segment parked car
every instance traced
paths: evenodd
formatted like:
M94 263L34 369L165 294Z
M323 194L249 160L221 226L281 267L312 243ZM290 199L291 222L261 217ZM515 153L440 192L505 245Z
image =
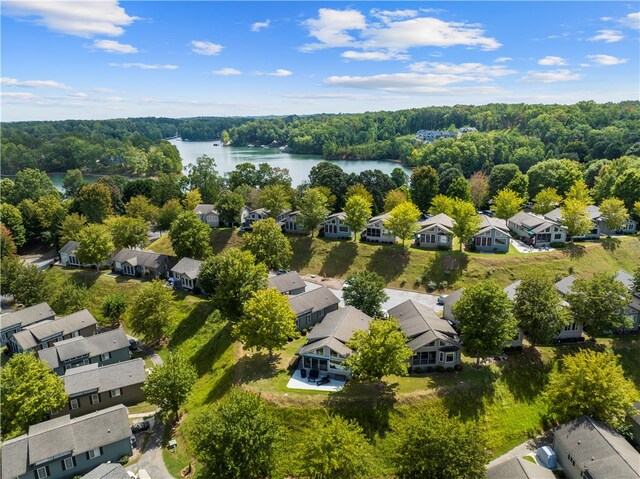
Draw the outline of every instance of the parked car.
M133 424L131 428L133 433L135 434L149 429L150 427L150 422L145 420L138 420L133 422Z
M138 448L137 447L137 440L135 436L133 434L130 438L130 441L132 449Z
M447 296L448 295L440 295L437 299L437 304L440 305L444 305L444 301Z

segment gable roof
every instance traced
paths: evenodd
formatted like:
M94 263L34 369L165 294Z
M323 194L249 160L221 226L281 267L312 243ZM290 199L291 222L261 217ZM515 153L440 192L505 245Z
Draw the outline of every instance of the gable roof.
M156 269L164 267L168 267L173 258L167 255L154 253L154 252L129 249L122 249L117 251L116 251L112 257L112 261L122 263L128 263L134 266L139 265L149 268Z
M276 289L281 293L286 293L293 290L306 287L306 283L304 281L296 271L292 271L287 273L279 275L274 276L269 278L269 286Z
M434 226L438 226L447 232L453 234L452 229L454 225L454 220L449 216L443 213L440 213L425 220L420 223L421 228L420 232L430 229Z
M552 221L560 223L562 220L562 215L561 208L558 207L550 211L543 216ZM598 221L601 217L601 213L599 207L595 205L589 205L586 209L587 213L592 221Z
M23 350L27 350L36 347L39 343L45 339L59 335L63 336L88 327L97 325L97 321L86 308L79 311L63 317L56 320L42 321L27 327L14 335L14 338Z
M508 235L509 235L509 230L506 223L506 220L500 218L496 218L485 215L480 215L481 221L481 225L479 230L476 235L484 233L493 229L498 230Z
M450 305L449 306L454 304L461 298L463 291L464 293L464 288L461 288L446 296L443 301L445 306L446 305Z
M146 376L143 358L138 358L133 360L121 362L99 367L97 363L70 369L62 376L65 386L66 393L71 397L90 391L104 392L137 384L142 384L146 380Z
M202 263L202 261L190 258L184 258L180 259L176 265L172 267L170 271L179 274L183 274L187 276L191 279L197 279Z
M618 281L624 284L630 292L633 292L633 280L634 278L632 274L626 271L622 270L618 270L616 273L615 278Z
M71 240L73 241L68 241L59 251L62 255L62 253L67 254L71 254L76 252L79 244L79 242L75 241Z
M83 356L94 357L98 356L104 353L110 352L129 347L129 341L123 329L113 330L87 337L75 337L54 343L53 347L48 348L38 351L38 356L43 360L49 364L52 369L59 367L61 363L71 359Z
M511 301L515 301L516 297L517 287L521 284L521 280L517 280L506 287L503 290Z
M341 211L342 212L339 212L328 215L325 221L327 221L334 218L337 218L343 221L345 220L347 216L345 212Z
M0 315L0 329L10 328L19 325L25 327L47 319L52 319L55 317L55 313L47 303L45 302L39 304L21 309L14 312L7 313Z
M487 479L555 479L555 475L551 470L531 462L520 457L516 457L488 468L487 471Z
M298 354L303 354L314 350L324 345L328 345L332 349L340 354L347 355L352 352L346 345L356 330L367 330L370 323L373 319L359 310L351 306L331 312L326 315L322 322L316 324L307 337L307 342L298 350Z
M410 341L406 344L414 350L432 342L434 339L440 339L454 346L459 347L457 334L448 322L438 317L433 309L425 305L410 299L388 310L390 317L394 317L399 320L401 329Z
M289 304L295 313L299 315L307 311L316 311L339 303L339 299L335 295L329 288L323 287L290 297L288 300Z
M103 447L124 440L128 440L131 434L127 413L127 409L123 404L72 419L67 415L31 426L28 433L6 442L1 446L2 466L2 477L13 478L24 474L28 471L29 466L56 456L71 452L74 456L98 447Z
M390 213L385 213L371 218L369 219L367 225L369 225L380 220L384 220L388 219L391 215Z
M556 289L564 296L571 292L573 284L577 278L573 275L569 275L555 283Z
M211 204L199 204L194 208L194 213L198 215L207 215L211 213L217 214L217 212L215 209L215 205Z
M588 471L593 479L616 478L640 478L640 454L627 442L625 438L609 427L602 423L587 416L582 416L574 420L560 426L554 432L554 442L559 441L574 459L579 469Z
M538 233L550 227L554 226L566 229L558 222L532 213L520 212L508 219L508 221L513 223L528 231L530 233Z
M82 477L81 479L131 479L125 468L121 464L117 463L103 463Z

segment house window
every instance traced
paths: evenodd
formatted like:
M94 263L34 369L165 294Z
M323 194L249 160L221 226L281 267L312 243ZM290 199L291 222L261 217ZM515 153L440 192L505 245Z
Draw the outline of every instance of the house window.
M37 478L39 479L43 479L47 477L49 477L49 472L47 466L45 466L37 469Z
M91 397L91 404L98 404L100 401L99 394L92 394Z
M564 331L574 331L578 329L577 323L573 322L571 324L567 325L564 327Z
M80 335L79 331L75 331L72 333L72 337L76 337L80 336Z
M70 407L73 411L74 410L79 408L79 399L75 398L70 400Z
M323 318L325 315L325 310L324 308L322 309L317 312L317 316L320 318Z
M92 459L96 457L98 457L102 454L101 449L100 447L88 451L87 456L88 454L88 459Z
M445 362L450 363L455 361L455 353L453 352L447 352L445 356Z
M441 244L446 244L448 241L448 237L444 235L439 235L438 237L440 245Z
M314 351L314 354L322 356L323 354L324 356L324 350L323 348L319 348Z
M110 354L111 353L107 352L102 354L101 355L100 357L101 361L105 361L109 359L110 359Z
M349 230L348 226L340 226L339 229L340 232L348 232Z
M63 470L68 470L73 468L74 466L75 468L75 463L74 458L70 457L69 458L65 458L63 462Z
M307 325L311 324L311 319L312 315L310 314L308 314L304 316L304 323Z
M575 465L575 459L570 455L572 454L568 454L568 458L569 462L571 462L574 467Z
M562 238L562 234L557 234L557 233L554 235L554 239L557 240L561 240Z
M111 391L111 398L121 396L122 394L121 388L117 388Z
M305 356L303 357L304 361L303 362L304 368L308 368L307 369L311 368L311 360L309 357Z

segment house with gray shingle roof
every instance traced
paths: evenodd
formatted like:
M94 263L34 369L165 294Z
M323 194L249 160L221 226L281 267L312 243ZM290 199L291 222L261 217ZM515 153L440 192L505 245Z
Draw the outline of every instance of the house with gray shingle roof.
M201 221L208 225L212 227L216 227L220 226L220 220L219 215L215 208L215 205L211 204L198 204L194 210L195 213Z
M306 284L304 281L296 271L292 271L290 272L273 276L268 279L270 288L276 289L282 294L290 296L301 294L305 292Z
M447 321L438 317L432 308L412 300L408 300L388 310L389 316L398 319L401 328L408 340L407 345L414 353L410 366L413 371L427 370L438 367L452 368L461 362L461 345L457 333Z
M79 243L76 241L69 241L59 250L60 260L60 265L67 267L87 267L85 268L95 267L95 264L85 264L80 261L77 255L77 251ZM108 266L111 263L108 261L104 261L99 264L99 267Z
M69 479L87 473L103 463L116 462L122 457L131 455L132 451L130 441L131 431L128 419L127 407L120 405L72 419L67 415L30 426L28 433L3 443L0 449L2 460L2 479Z
M120 404L130 406L144 401L145 396L141 389L146 379L144 361L141 357L133 360L125 361L100 367L95 363L67 370L62 377L69 400L65 407L52 416L70 414L72 418Z
M566 325L560 333L555 339L560 341L563 340L576 341L582 337L583 329L583 324L572 322ZM574 283L577 278L573 274L568 276L554 283L556 288L562 297L564 297L571 292L571 289ZM562 304L566 307L570 306L565 300Z
M452 246L454 236L453 232L454 220L444 213L440 213L419 223L419 230L414 245L420 248L450 250Z
M559 221L555 221L532 213L520 212L507 220L507 226L520 240L529 245L538 246L550 246L551 243L562 243L566 242L568 231Z
M48 304L46 302L28 307L12 312L10 312L0 315L0 328L1 340L0 345L5 345L11 338L14 334L20 332L23 328L37 323L43 321L55 319L55 313Z
M553 449L556 453L558 462L563 469L565 476L569 479L640 479L640 455L624 437L608 426L588 416L583 416L557 427L554 431Z
M555 479L556 477L552 471L536 463L531 462L520 457L515 457L508 460L487 468L487 479Z
M599 207L595 205L589 205L587 208L587 213L593 224L592 230L587 235L574 236L575 239L597 239L602 235L627 234L635 234L637 227L637 222L630 218L628 218L621 229L617 231L611 230L607 227L605 222L602 217ZM553 221L562 223L562 215L561 208L555 208L555 209L545 214L544 217Z
M9 349L15 352L35 351L51 347L56 342L80 336L88 337L96 334L97 328L97 321L86 308L82 310L54 320L44 320L26 327L21 331L13 335L9 342Z
M511 236L505 220L499 218L495 218L485 215L480 215L481 221L481 225L479 230L471 240L474 249L478 252L483 252L506 253L509 251Z
M168 274L171 268L175 265L177 261L174 257L149 251L145 251L130 249L120 249L114 253L111 259L112 269L114 272L126 275L139 277L143 276L164 277Z
M176 265L171 268L170 272L171 276L175 281L174 285L181 289L192 291L199 289L198 279L202 261L190 258L181 258Z
M104 463L83 476L81 479L131 479L131 478L124 467L118 463Z
M345 212L337 212L339 213L334 213L328 216L322 224L322 230L324 237L335 239L351 239L353 236L353 232L349 226L345 222L347 216Z
M390 218L390 212L370 218L362 237L365 241L383 243L388 243L395 244L397 241L397 237L389 230L384 226L384 222Z
M289 214L287 218L283 220L282 228L284 233L294 234L307 235L311 232L303 225L303 215L298 211L294 211Z
M129 341L123 329L116 329L87 337L78 336L54 343L52 347L39 350L38 354L39 358L47 363L56 374L63 375L67 369L92 364L103 366L123 361L130 360Z
M616 271L615 279L625 285L631 294L631 300L624 312L625 315L629 317L632 323L632 328L623 328L615 332L622 333L632 331L638 331L640 328L640 291L635 291L633 283L633 275L623 270Z
M323 321L315 326L312 331L308 334L306 343L299 348L297 354L301 357L299 367L308 371L315 370L319 371L320 376L328 375L334 378L341 379L351 377L351 372L341 364L349 357L352 352L346 345L356 330L368 330L372 318L352 306L347 307L327 314Z
M307 329L322 321L327 314L338 309L339 300L333 292L328 288L322 287L304 293L289 297L288 302L291 307L297 316L296 323L296 329L300 331Z

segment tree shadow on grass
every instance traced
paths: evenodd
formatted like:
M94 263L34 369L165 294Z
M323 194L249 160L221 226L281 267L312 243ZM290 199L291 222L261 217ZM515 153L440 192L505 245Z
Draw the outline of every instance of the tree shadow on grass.
M608 236L601 240L602 247L607 251L613 253L621 244L621 239Z
M233 234L233 228L227 228L225 229L212 229L210 236L210 241L214 254L218 254L222 252L226 247Z
M293 256L290 262L291 270L299 271L308 265L312 256L313 244L313 239L309 236L305 236L303 237L291 237L290 242L293 252Z
M183 319L178 325L173 332L170 339L170 346L173 348L177 347L185 341L193 336L206 322L209 316L214 309L213 305L207 301L203 301L196 304L188 316Z
M375 272L384 278L385 282L392 281L402 274L409 263L410 257L409 251L400 245L385 245L377 248L373 254L367 266L367 270Z
M430 282L441 283L445 281L450 285L454 284L462 275L468 266L469 260L469 256L463 252L446 251L436 251L424 271L422 277L422 283L427 286Z
M360 425L367 436L371 438L377 435L384 436L389 429L390 414L397 401L397 392L398 384L376 383L367 383L351 382L342 390L331 394L323 404L333 412L339 414L347 419L355 420Z
M523 351L510 353L508 360L501 365L501 376L506 385L515 398L520 401L530 401L537 397L544 388L548 380L549 373L551 372L552 364L545 364L541 355L535 347L526 347Z
M640 354L638 353L640 350L640 337L637 332L636 334L632 335L616 337L613 340L612 345L613 353L619 356L619 361L625 373L626 377L633 381L637 388L640 389Z
M471 419L478 419L485 411L486 400L490 400L494 396L495 390L495 383L498 377L497 373L488 365L484 365L477 368L473 366L473 370L476 374L473 380L469 380L453 387L443 388L437 392L438 397L442 398L444 407L447 409L450 415L459 416L464 420Z
M278 364L280 360L280 354L277 353L270 357L268 353L264 352L257 352L250 355L246 354L237 362L235 366L239 383L244 384L264 379L272 378L278 374Z
M200 349L196 352L191 361L195 368L199 377L211 371L212 367L225 352L233 345L234 341L231 331L231 323L220 322L215 325L219 328Z
M586 248L585 246L573 243L570 243L562 252L566 255L572 260L576 260L582 258L586 253Z
M72 281L78 285L84 285L88 288L90 288L97 282L101 275L101 272L96 271L94 268L90 270L76 270L70 273L69 276Z
M320 275L327 277L341 277L347 273L357 254L357 245L351 241L342 241L333 245L329 253L325 259L320 270Z

